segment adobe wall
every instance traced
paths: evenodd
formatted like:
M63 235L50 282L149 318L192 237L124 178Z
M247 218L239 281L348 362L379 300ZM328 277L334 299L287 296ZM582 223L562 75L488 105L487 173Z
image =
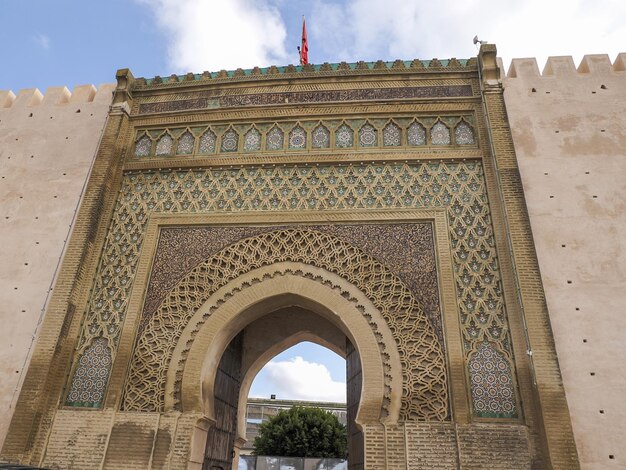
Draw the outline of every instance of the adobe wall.
M626 411L623 404L626 387L626 363L623 358L626 339L626 288L626 160L626 54L622 53L612 65L607 55L586 55L576 70L572 57L551 57L540 75L536 59L514 59L504 81L506 103L524 188L555 340L581 465L586 470L625 467Z
M72 93L65 87L50 87L43 96L38 89L21 90L17 95L10 91L0 91L0 241L0 296L2 300L0 336L0 449L3 444L23 376L28 364L31 345L36 335L57 268L104 124L111 100L114 84L104 84L97 89L92 85L77 86Z

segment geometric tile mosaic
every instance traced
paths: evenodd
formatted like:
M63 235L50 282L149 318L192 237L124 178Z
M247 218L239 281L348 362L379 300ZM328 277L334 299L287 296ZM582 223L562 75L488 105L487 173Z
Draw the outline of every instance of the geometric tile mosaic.
M267 134L266 146L267 150L281 150L284 146L284 132L278 127L274 126Z
M174 140L178 141L176 155L204 154L239 152L243 153L259 151L264 139L266 151L296 151L306 149L310 141L310 149L320 149L331 148L331 132L334 136L334 147L343 149L376 147L380 148L401 147L405 135L409 145L413 146L430 145L475 145L474 131L471 125L472 116L447 116L445 117L409 117L389 119L390 118L316 121L241 124L229 126L217 125L190 128L142 130L138 130L133 153L134 157L141 158L173 156ZM222 143L218 148L215 144L219 137ZM239 143L239 136L243 136L243 144ZM157 146L151 145L154 140ZM450 129L454 130L451 136Z
M104 396L112 362L111 359L111 350L108 346L108 340L104 338L100 337L93 340L90 346L87 347L81 356L74 374L74 379L67 398L67 404L72 406L97 407L101 405Z
M172 154L173 148L173 144L174 142L172 138L169 134L166 133L161 136L157 142L155 154L158 156L168 156Z
M377 131L374 127L369 124L365 124L360 128L359 133L359 145L362 147L373 147L378 145Z
M418 122L414 122L409 125L407 132L407 139L408 145L413 146L422 146L426 145L427 141L426 134L426 130L423 125Z
M478 343L488 341L496 345L511 365L512 354L489 207L480 162L457 162L362 164L276 167L268 168L255 167L149 171L125 174L120 194L101 257L78 348L101 336L107 338L114 358L148 218L150 213L206 213L252 211L286 211L421 208L446 208L466 362ZM510 369L511 381L515 383L512 365ZM508 413L503 407L499 412L504 416Z
M471 376L471 392L474 414L481 417L511 417L516 416L515 386L513 382L509 363L503 353L499 351L497 346L487 341L483 341L477 344L469 360L469 368Z
M259 131L254 128L250 128L252 129L248 130L244 137L244 151L257 151L261 149L261 135Z
M438 121L431 129L431 141L433 145L449 145L451 141L450 132L449 128L442 122Z
M290 131L289 136L289 143L288 147L291 149L305 149L307 141L307 133L301 126L297 125Z
M239 135L234 129L230 128L222 135L221 142L221 152L234 152L238 150L239 142Z
M383 146L388 147L401 146L402 142L402 129L392 121L383 129Z
M189 131L185 131L178 140L178 144L176 153L180 155L188 155L192 153L194 149L195 139L193 135Z
M312 148L330 148L330 133L328 129L324 125L320 124L312 132Z
M204 132L200 137L200 141L199 146L198 153L203 154L210 154L215 152L217 136L209 129Z
M475 140L474 138L474 134L470 125L463 121L455 127L455 139L458 144L463 145L469 145L474 144Z

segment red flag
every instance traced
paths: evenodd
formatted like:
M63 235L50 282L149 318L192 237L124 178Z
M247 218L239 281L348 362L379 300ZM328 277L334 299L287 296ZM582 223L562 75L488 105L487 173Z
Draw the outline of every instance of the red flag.
M302 36L300 52L300 65L304 65L308 64L308 44L306 28L305 20L303 15Z

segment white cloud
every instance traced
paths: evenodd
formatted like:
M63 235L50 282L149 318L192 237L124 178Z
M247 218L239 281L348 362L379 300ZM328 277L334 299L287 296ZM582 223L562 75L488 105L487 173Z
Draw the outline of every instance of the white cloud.
M622 21L626 14L626 2L619 0L570 0L566 2L538 0L468 0L461 2L454 0L425 1L421 0L350 0L344 3L331 0L314 0L313 13L309 22L311 34L310 46L311 56L318 56L330 61L347 60L384 60L439 57L443 59L452 57L467 58L478 54L471 40L476 34L482 39L497 45L501 56L508 62L513 57L537 57L541 68L549 55L573 55L578 62L587 53L608 53L613 59L626 43L626 23Z
M33 38L34 42L42 48L42 49L47 50L50 48L50 38L44 34L38 33Z
M138 0L153 10L159 27L164 31L168 41L168 57L170 65L174 70L182 73L190 71L199 72L205 70L216 71L222 69L249 68L254 66L281 65L288 59L285 49L286 30L279 11L275 5L266 0Z
M269 361L260 373L265 373L265 387L273 391L279 399L342 402L346 402L346 383L334 381L325 365L307 361L299 355L287 361Z
M299 14L294 16L295 11L306 13L311 62L360 60L430 58L470 58L478 53L472 42L474 35L497 45L506 66L512 57L537 57L541 69L548 55L573 55L578 63L584 54L607 53L613 59L626 43L626 3L622 0L582 0L556 1L534 0L440 0L436 2L420 0L257 0L136 0L149 8L155 15L157 27L163 32L168 44L169 67L176 72L245 68L275 64L282 65L298 61L294 50L287 53L286 44L299 44ZM285 21L298 24L288 39Z

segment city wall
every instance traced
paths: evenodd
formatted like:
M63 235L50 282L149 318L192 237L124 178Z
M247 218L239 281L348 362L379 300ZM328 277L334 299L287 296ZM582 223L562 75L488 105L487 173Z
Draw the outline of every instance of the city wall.
M113 84L105 84L97 88L92 85L77 86L71 93L66 87L50 87L44 95L37 89L24 89L15 94L11 91L0 91L0 241L0 297L2 301L0 314L0 449L3 444L23 375L27 368L31 346L36 338L55 275L92 162L112 99Z
M576 69L572 57L550 57L541 74L535 59L514 59L504 80L506 103L526 198L555 340L581 466L585 469L625 468L626 412L623 405L626 388L626 363L623 358L626 335L626 289L626 127L626 54L621 53L612 64L607 55L586 55Z

